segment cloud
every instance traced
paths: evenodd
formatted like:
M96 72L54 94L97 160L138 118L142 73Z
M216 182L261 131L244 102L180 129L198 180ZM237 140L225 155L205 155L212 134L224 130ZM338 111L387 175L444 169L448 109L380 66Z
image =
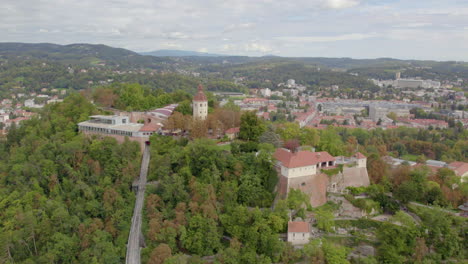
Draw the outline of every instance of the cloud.
M274 49L267 45L264 45L256 43L250 43L244 45L244 50L247 52L257 52L266 53L274 51L272 50Z
M301 42L305 43L322 42L333 42L337 41L356 40L362 40L370 38L375 37L378 35L374 33L367 34L357 33L352 33L350 34L337 35L329 36L293 36L277 37L278 41L279 40L290 42Z
M177 43L165 42L166 43L162 43L162 47L167 48L175 48L179 49L182 48L182 45Z
M164 37L170 39L188 39L189 37L189 36L181 32L177 32L178 31L174 32L171 32L163 34Z
M323 6L328 8L335 9L341 9L348 8L356 6L360 4L360 1L358 0L326 0L324 1L323 2Z
M234 31L245 30L249 29L254 28L255 24L251 23L242 23L240 24L232 24L226 27L225 28L223 32L224 33L232 32Z
M222 51L227 52L239 52L243 54L254 53L262 53L262 54L275 52L274 51L274 49L270 46L266 44L261 44L256 42L252 42L250 43L230 44L224 44L222 47Z
M72 43L100 43L118 47L123 47L138 51L171 48L195 50L206 50L210 53L230 52L228 54L260 55L271 53L286 56L338 56L359 57L400 55L425 57L429 59L452 57L456 60L468 60L466 49L468 45L468 8L465 0L413 0L409 1L383 0L301 0L286 1L266 0L134 0L130 1L120 0L38 0L14 0L2 0L0 11L0 41ZM432 41L437 42L437 50L433 46Z

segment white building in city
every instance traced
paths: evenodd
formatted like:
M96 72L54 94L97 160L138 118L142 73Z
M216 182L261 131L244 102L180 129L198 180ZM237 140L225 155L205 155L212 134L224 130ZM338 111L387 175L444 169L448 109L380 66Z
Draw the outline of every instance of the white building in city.
M262 88L264 89L260 89L260 92L262 96L266 97L270 97L272 94L271 90L268 88Z

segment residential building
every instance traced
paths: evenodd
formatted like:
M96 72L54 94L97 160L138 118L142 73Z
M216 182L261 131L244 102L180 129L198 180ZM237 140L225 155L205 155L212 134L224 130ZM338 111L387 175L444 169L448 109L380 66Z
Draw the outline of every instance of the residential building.
M229 140L233 140L238 137L240 130L239 126L234 128L226 129L225 134L228 138Z
M303 245L309 243L311 235L310 223L306 222L298 221L293 221L295 222L290 221L289 223L288 221L288 226L287 241L291 243L293 245Z
M266 97L270 97L272 92L271 91L269 88L262 88L264 89L260 89L260 92L262 96Z

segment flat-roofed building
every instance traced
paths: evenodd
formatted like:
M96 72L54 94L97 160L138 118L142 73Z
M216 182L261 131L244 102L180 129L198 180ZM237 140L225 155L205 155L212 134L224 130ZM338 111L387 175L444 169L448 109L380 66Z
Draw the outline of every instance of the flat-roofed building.
M122 144L127 136L130 140L137 141L143 149L145 142L148 141L150 136L160 130L160 125L154 123L148 122L144 124L140 123L131 123L128 116L122 116L114 115L110 116L104 115L96 115L90 116L90 120L78 123L79 131L87 135L109 136L114 138Z

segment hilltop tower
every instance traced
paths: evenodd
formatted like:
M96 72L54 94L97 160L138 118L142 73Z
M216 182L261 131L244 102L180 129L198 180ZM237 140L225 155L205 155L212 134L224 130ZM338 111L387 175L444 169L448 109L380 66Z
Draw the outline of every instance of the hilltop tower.
M208 112L208 101L206 95L204 94L202 85L200 84L198 87L198 91L196 95L194 96L192 104L193 110L193 118L195 119L202 120L206 120Z

